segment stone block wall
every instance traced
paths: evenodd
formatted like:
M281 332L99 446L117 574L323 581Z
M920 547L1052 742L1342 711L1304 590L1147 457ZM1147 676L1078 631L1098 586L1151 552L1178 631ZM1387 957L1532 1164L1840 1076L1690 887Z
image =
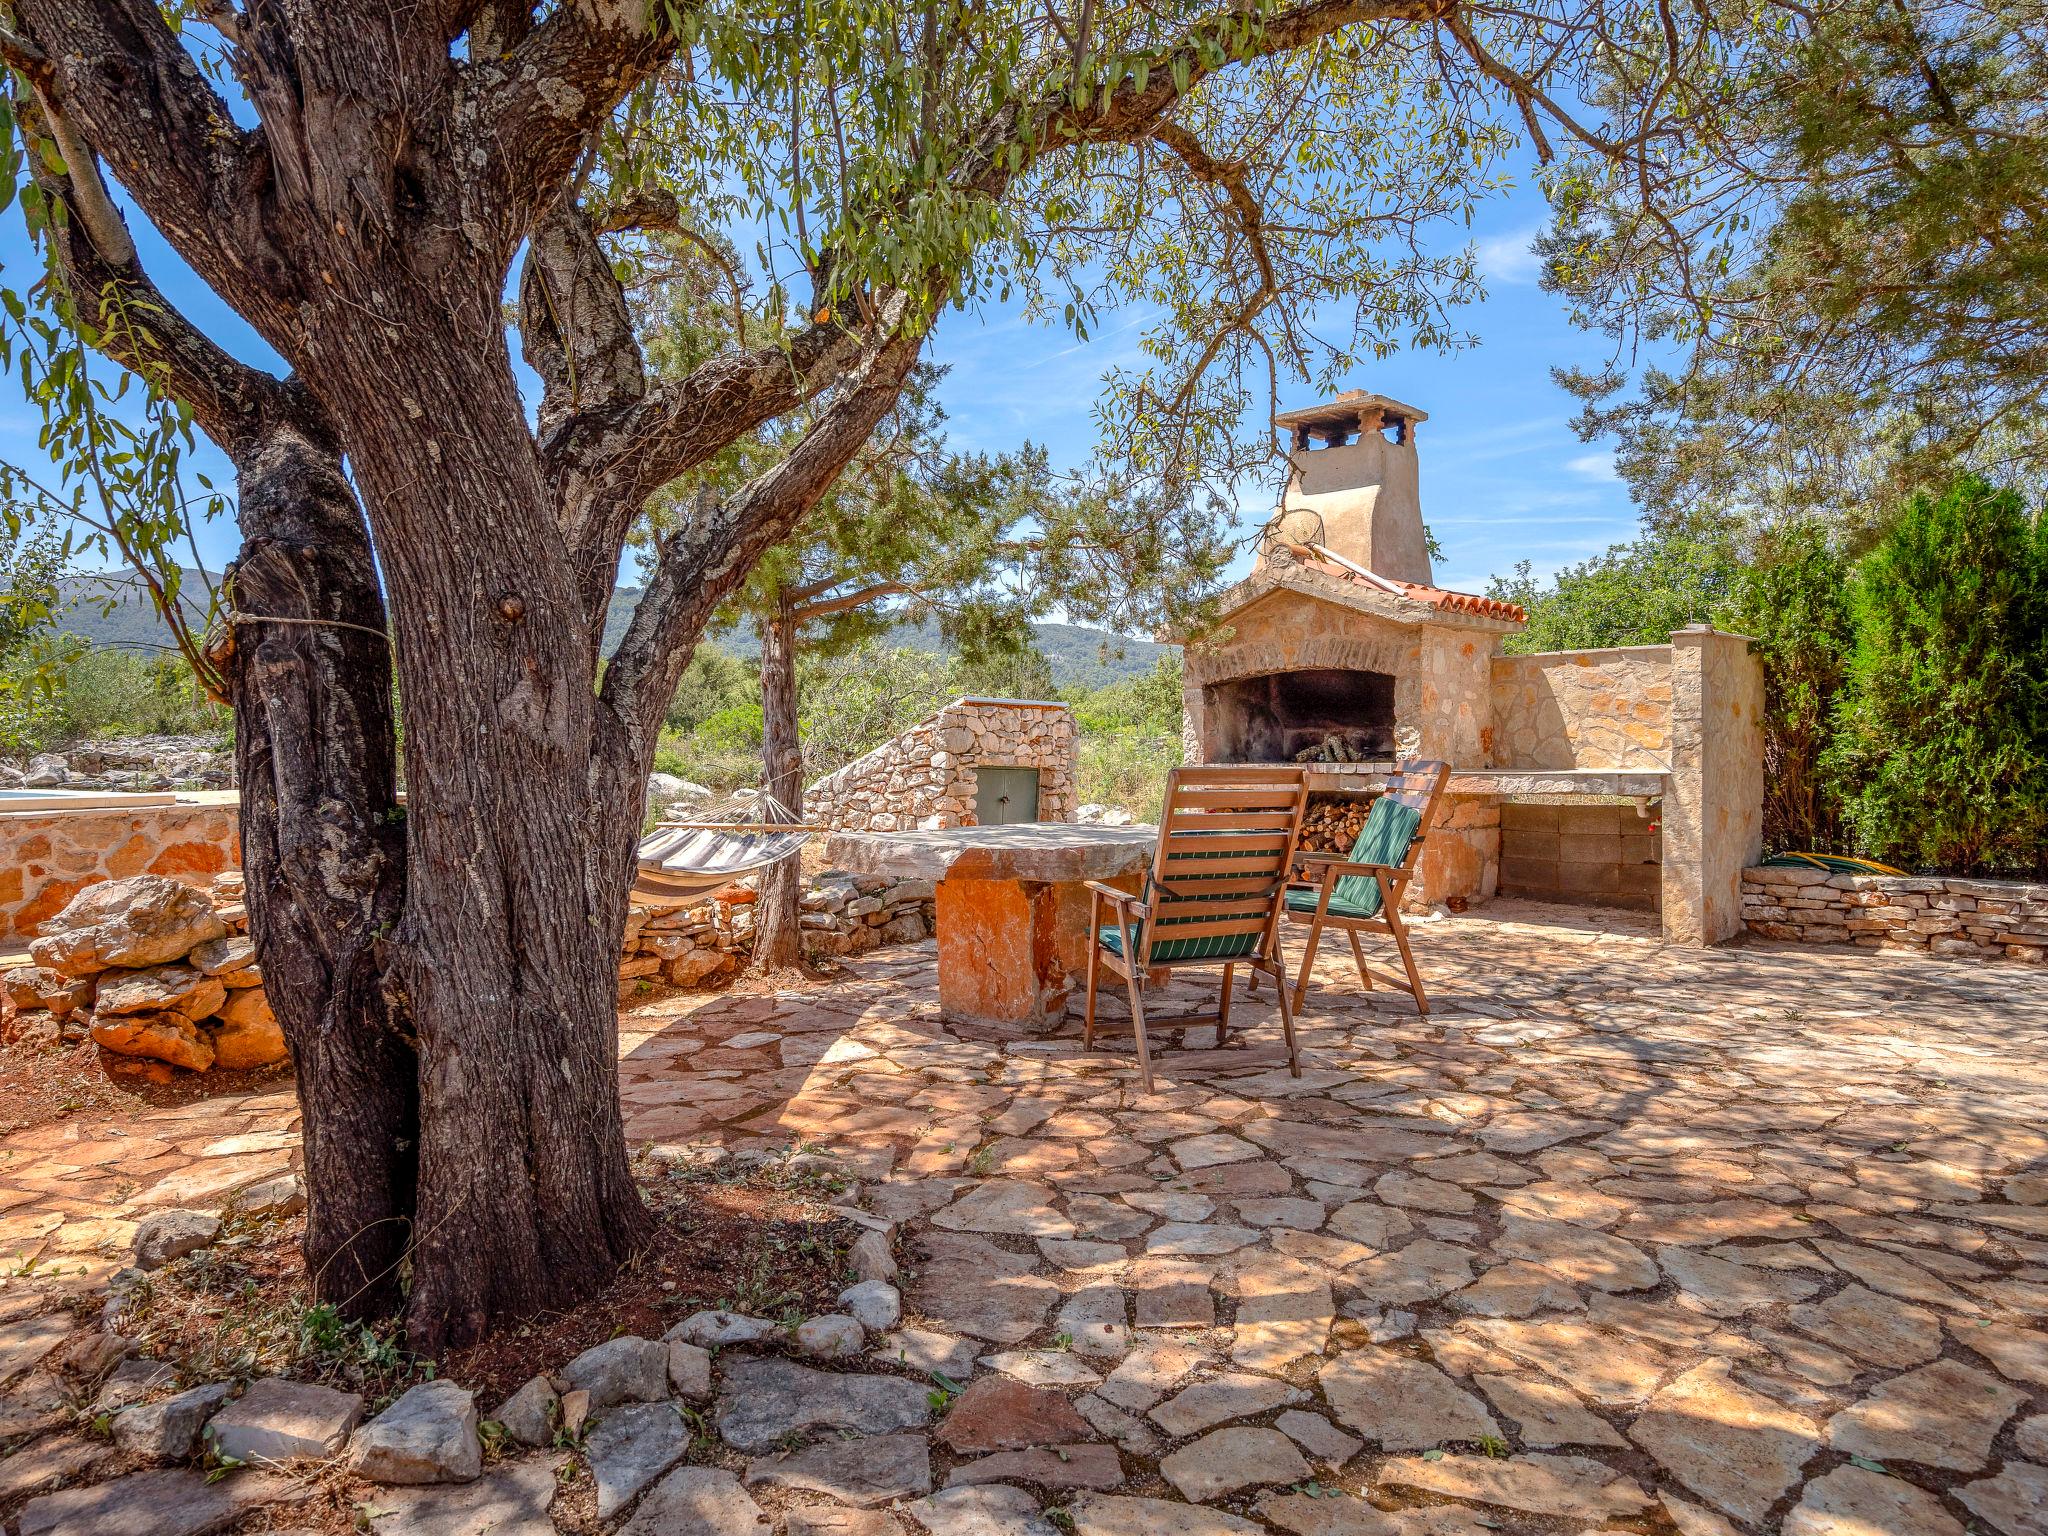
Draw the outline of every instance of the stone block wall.
M1076 783L1077 727L1065 704L962 698L807 789L804 802L806 819L843 830L884 832L974 825L977 767L1029 768L1040 771L1039 822L1073 821L1078 805Z
M97 882L147 873L171 876L191 884L206 885L218 874L239 867L238 810L234 795L194 796L169 806L92 808L0 813L0 942L21 949L82 889Z
M1671 747L1672 649L1668 644L1607 649L1491 657L1491 721L1486 762L1491 766L1523 768L1669 768Z
M740 968L751 949L755 892L746 884L720 896L683 907L632 906L622 947L619 981L622 1002L656 983L682 987L704 986ZM934 887L930 881L888 879L827 871L813 878L801 899L801 946L807 956L847 956L889 944L922 942L933 930Z
M1839 875L1812 868L1758 867L1743 870L1741 897L1744 923L1749 932L1775 939L1953 956L2000 957L2033 964L2048 963L2048 884L1960 878Z
M1500 893L1510 896L1653 911L1660 908L1661 852L1657 823L1639 815L1633 804L1508 802L1501 807Z

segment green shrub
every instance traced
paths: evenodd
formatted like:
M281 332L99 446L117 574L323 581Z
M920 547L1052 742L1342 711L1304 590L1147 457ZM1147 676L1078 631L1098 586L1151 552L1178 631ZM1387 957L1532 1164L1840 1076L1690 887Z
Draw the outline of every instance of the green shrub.
M1840 792L1826 757L1855 635L1849 597L1850 571L1821 524L1811 520L1766 537L1739 578L1723 626L1752 636L1763 671L1765 764L1764 837L1770 851L1844 851Z
M1828 763L1854 791L1846 812L1862 845L1879 858L1912 866L1959 872L2048 870L2048 535L2015 495L1968 476L1941 497L1915 496L1858 567L1851 592L1856 641Z
M1077 759L1077 785L1080 802L1122 808L1141 820L1155 819L1162 804L1167 773L1184 762L1184 752L1178 730L1172 736L1144 735L1129 732L1095 733L1082 731Z

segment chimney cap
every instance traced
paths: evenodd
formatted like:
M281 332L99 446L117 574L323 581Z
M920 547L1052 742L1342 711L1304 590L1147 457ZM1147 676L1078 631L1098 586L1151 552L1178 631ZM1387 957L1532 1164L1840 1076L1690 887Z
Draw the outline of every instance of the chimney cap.
M1362 390L1350 390L1321 404L1277 414L1274 419L1277 426L1283 429L1302 429L1310 431L1331 428L1357 430L1362 417L1373 415L1396 417L1412 424L1429 419L1426 412L1384 395Z

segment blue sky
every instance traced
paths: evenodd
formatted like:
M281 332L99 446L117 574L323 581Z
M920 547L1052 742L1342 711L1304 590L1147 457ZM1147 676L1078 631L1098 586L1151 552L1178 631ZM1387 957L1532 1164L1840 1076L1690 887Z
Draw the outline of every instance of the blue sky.
M1431 415L1418 434L1424 516L1445 551L1436 573L1441 585L1476 591L1526 558L1542 576L1632 535L1636 516L1604 445L1581 443L1568 426L1575 403L1550 381L1553 365L1603 361L1607 342L1570 326L1559 301L1539 291L1530 243L1542 226L1545 205L1525 175L1515 191L1485 206L1471 233L1489 289L1487 300L1456 312L1463 328L1479 337L1476 347L1448 354L1408 350L1369 367L1345 382L1408 401ZM1105 367L1134 358L1142 315L1106 314L1094 339L1080 344L1063 327L1032 325L1014 309L945 314L932 343L932 357L950 366L941 388L956 446L999 451L1029 439L1046 445L1056 465L1077 465L1089 455L1093 429L1090 408ZM145 263L172 301L237 355L274 366L276 359L230 309L193 277L143 221L130 214ZM11 389L0 388L0 452L23 463L36 460L35 421ZM0 281L23 287L40 271L16 210L0 219ZM201 554L216 568L234 552L234 529L217 525L200 531ZM1271 490L1257 490L1244 499L1249 532L1271 507ZM197 460L220 484L232 484L220 457L207 449ZM1284 394L1282 409L1312 403L1298 388ZM1445 230L1447 246L1466 232Z

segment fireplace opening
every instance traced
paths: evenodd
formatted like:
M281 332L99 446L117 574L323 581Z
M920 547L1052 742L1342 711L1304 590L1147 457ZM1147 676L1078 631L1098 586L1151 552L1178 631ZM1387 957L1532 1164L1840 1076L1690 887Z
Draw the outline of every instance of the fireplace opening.
M1388 674L1340 668L1310 668L1258 675L1205 686L1206 756L1209 761L1227 763L1355 763L1390 758L1395 747L1394 678Z

